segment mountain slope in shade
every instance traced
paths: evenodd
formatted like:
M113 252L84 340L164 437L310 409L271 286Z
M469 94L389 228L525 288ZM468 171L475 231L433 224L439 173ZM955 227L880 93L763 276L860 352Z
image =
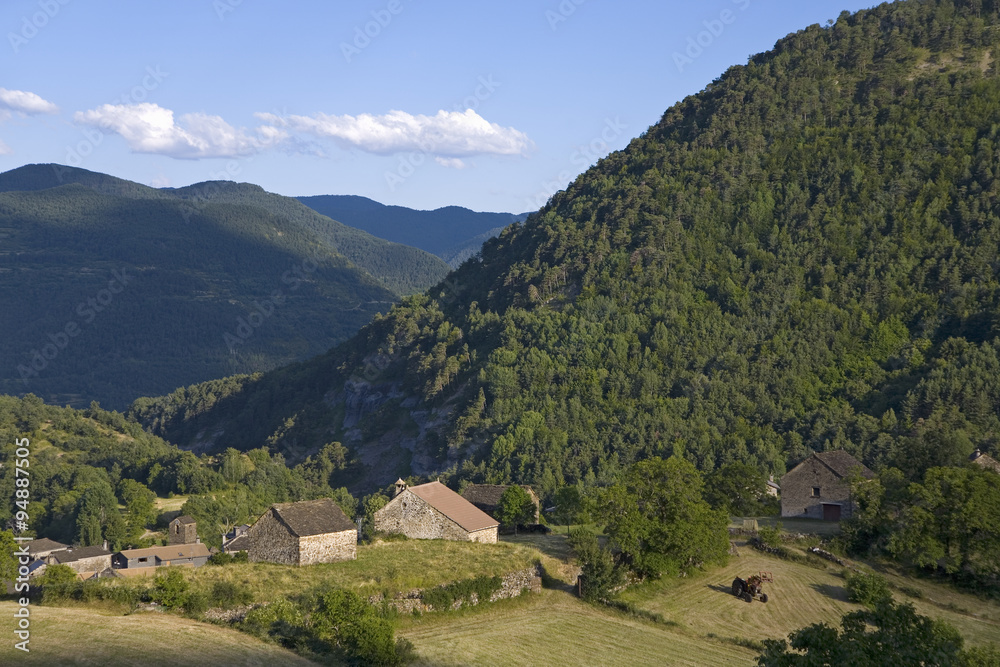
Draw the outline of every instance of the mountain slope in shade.
M364 197L348 195L323 195L297 198L304 204L324 215L382 238L423 249L442 258L453 268L478 251L487 239L496 236L503 227L526 218L528 214L520 214L475 212L462 207L452 206L426 211L397 206L388 206Z
M356 453L355 487L371 487L409 473L533 484L546 497L564 483L602 484L637 458L680 453L705 470L739 460L779 475L812 452L843 448L872 468L894 464L915 480L931 465L961 465L976 446L996 458L1000 434L1000 181L996 159L1000 144L1000 2L894 2L799 31L667 110L660 122L588 171L524 223L511 225L438 287L404 302L325 355L255 378L194 387L134 404L133 413L151 429L188 448L247 447L265 441L293 456L304 456L329 440L340 439ZM188 406L210 402L214 406L196 414Z

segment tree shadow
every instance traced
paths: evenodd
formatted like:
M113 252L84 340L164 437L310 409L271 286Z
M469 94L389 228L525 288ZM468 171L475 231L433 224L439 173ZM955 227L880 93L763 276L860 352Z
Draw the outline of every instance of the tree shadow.
M818 592L833 599L844 602L848 602L848 594L845 588L841 586L837 586L826 584L820 584L814 583L810 586Z

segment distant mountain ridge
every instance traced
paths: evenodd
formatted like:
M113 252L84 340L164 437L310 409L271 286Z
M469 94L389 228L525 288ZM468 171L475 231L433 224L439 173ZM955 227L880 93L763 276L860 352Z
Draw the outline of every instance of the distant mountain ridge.
M459 206L450 206L428 211L392 205L385 205L368 198L354 195L321 195L296 198L301 202L320 213L378 237L422 249L442 258L453 268L477 252L486 240L495 236L507 225L524 220L528 214L477 212Z
M212 378L264 370L320 353L350 335L405 294L439 282L448 271L446 263L426 252L373 237L321 216L295 200L268 193L256 185L212 182L176 189L156 189L103 174L57 165L31 165L0 174L0 347L0 393L35 393L54 403L82 405L96 399L107 407L123 408L135 398Z

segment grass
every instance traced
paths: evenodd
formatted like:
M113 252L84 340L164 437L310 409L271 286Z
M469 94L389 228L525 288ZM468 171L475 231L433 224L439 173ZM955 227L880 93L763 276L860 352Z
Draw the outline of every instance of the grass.
M547 590L542 593L467 611L444 614L431 614L401 620L396 634L414 642L418 666L479 665L702 665L752 664L756 652L722 640L708 639L587 604L562 591Z
M153 613L122 616L82 607L31 607L30 653L14 649L13 616L16 605L12 602L0 602L0 632L5 638L0 645L0 665L100 665L104 667L128 667L139 665L180 667L210 665L239 665L268 667L272 665L310 666L315 664L275 645L269 644L237 631L166 614Z
M184 503L188 500L188 496L175 496L171 498L165 498L157 497L154 502L154 505L159 512L163 512L180 511Z
M645 584L625 592L622 597L636 606L661 615L668 621L675 621L695 633L756 640L768 638L785 638L791 632L806 625L823 622L839 628L841 616L862 607L847 601L847 594L839 565L817 566L784 560L742 547L741 556L732 558L727 566L681 579L662 580ZM942 598L956 607L973 608L977 606L989 608L978 617L961 613L924 599L914 600L900 593L895 595L898 602L912 602L919 614L942 619L955 626L971 645L990 641L1000 643L1000 624L997 620L1000 606L953 591ZM763 585L770 599L766 605L757 601L747 604L730 595L731 583L736 576L744 577L761 570L772 571L775 581Z
M783 532L795 534L817 535L826 537L840 534L840 522L826 521L815 519L789 518L783 518L779 516L765 516L763 517L747 517L756 519L759 527L775 527L777 523L781 522ZM733 528L742 528L744 517L732 517L729 525Z
M530 567L541 558L547 559L529 546L503 543L493 545L441 540L406 540L359 545L355 561L294 567L265 563L236 564L224 566L205 566L185 574L194 587L208 592L214 582L222 580L230 581L251 592L257 601L271 600L281 595L290 596L324 585L347 589L364 596L380 593L388 595L436 586L441 584L483 575L489 576L500 575Z

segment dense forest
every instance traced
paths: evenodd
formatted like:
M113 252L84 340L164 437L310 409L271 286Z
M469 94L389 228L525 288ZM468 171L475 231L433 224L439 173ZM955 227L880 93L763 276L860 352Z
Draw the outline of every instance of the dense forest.
M811 452L842 447L876 469L893 465L914 482L930 467L960 465L975 447L996 453L1000 400L998 292L1000 105L1000 20L997 3L940 1L890 3L796 32L666 111L660 122L585 173L524 223L512 225L430 292L407 299L327 355L266 374L195 387L135 403L131 413L157 433L183 446L252 448L269 441L278 451L305 453L332 439L343 440L367 475L355 484L373 487L402 472L453 474L465 479L535 484L544 496L565 484L609 484L633 461L679 453L705 472L738 461L779 475Z
M138 396L165 392L189 383L228 375L266 370L318 354L353 334L377 312L384 312L402 295L434 283L444 275L448 266L427 252L378 239L320 216L293 199L268 194L256 186L212 182L179 190L158 190L104 175L52 165L35 165L0 174L0 309L0 335L6 343L0 351L0 391L10 394L33 392L52 403L82 407L97 399L107 407L124 408Z

